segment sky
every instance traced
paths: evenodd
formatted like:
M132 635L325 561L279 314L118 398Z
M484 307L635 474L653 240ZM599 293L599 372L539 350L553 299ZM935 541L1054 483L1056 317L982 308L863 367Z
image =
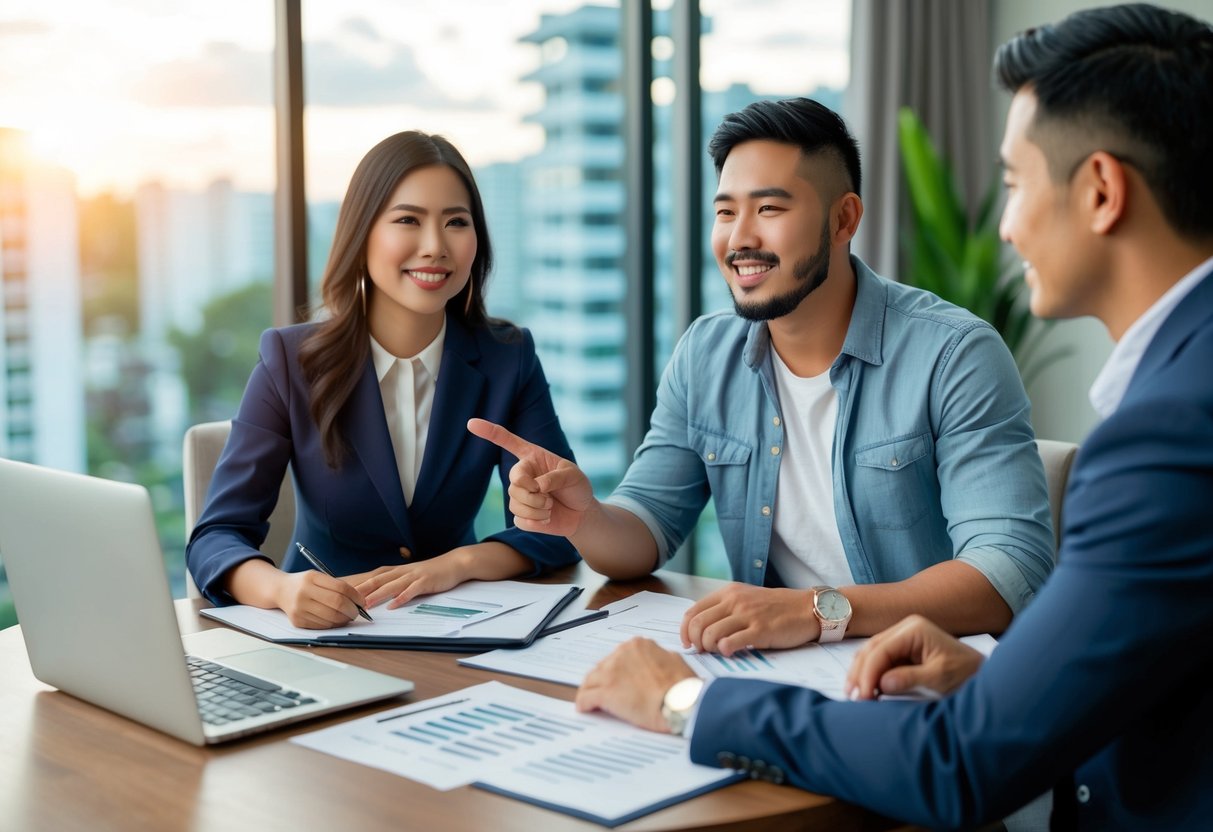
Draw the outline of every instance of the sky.
M0 126L25 130L34 156L72 170L82 195L112 190L127 196L142 183L156 180L170 187L196 189L222 177L244 190L272 190L274 181L272 85L273 3L269 0L87 0L0 0ZM305 145L309 199L337 199L361 155L385 135L410 127L445 134L458 145L474 166L521 158L540 149L543 133L523 119L542 105L542 89L519 79L540 64L539 47L517 41L537 26L540 16L581 6L584 0L310 0L304 3ZM850 3L838 0L700 0L701 11L713 21L701 47L701 82L707 90L747 82L760 94L794 94L846 83Z

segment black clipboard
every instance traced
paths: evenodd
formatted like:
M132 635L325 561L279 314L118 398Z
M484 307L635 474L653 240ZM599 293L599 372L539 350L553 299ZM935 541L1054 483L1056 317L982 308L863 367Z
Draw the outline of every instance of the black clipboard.
M548 634L549 625L583 590L578 586L571 586L566 594L557 601L537 626L524 636L513 638L466 636L403 636L319 635L313 638L268 638L263 634L251 629L238 626L222 618L209 616L229 626L274 643L300 646L414 650L449 652L480 652L502 648L522 648L528 646L541 636ZM563 622L550 630L556 632L606 615L605 611L587 611L593 614ZM204 609L199 612L207 616L208 610Z

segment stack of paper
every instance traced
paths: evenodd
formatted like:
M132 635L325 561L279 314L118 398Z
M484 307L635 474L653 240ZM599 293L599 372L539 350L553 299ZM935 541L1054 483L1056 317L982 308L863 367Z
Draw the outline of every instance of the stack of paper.
M587 673L619 644L636 636L649 637L667 649L678 651L697 674L704 678L746 677L811 687L832 698L845 699L845 677L856 652L867 640L861 637L830 644L811 643L797 648L781 650L744 649L729 657L683 649L680 637L680 624L684 613L694 603L690 600L646 591L607 605L608 617L543 639L522 650L494 651L458 660L462 665L579 686ZM992 637L985 635L961 639L988 655L996 644Z

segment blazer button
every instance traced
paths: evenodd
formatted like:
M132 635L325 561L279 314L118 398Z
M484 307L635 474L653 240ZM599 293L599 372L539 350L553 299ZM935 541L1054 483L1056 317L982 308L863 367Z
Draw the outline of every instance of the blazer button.
M740 770L751 771L751 759L743 755L737 757L737 765Z
M1087 785L1079 785L1076 790L1076 798L1079 803L1086 804L1090 799L1090 791Z
M773 765L769 767L768 774L769 781L775 784L784 784L786 777L782 769Z
M725 751L717 754L717 760L719 765L724 768L736 768L737 758L733 753Z

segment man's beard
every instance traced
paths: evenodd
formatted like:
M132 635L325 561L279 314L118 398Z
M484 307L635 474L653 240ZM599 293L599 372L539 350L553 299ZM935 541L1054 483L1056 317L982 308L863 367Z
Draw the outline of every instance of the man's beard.
M787 293L762 301L745 303L738 300L737 295L731 292L736 313L742 318L752 321L768 321L782 317L794 311L806 297L822 285L827 278L830 264L829 235L828 221L823 224L821 240L816 253L796 263L793 269L795 284Z

